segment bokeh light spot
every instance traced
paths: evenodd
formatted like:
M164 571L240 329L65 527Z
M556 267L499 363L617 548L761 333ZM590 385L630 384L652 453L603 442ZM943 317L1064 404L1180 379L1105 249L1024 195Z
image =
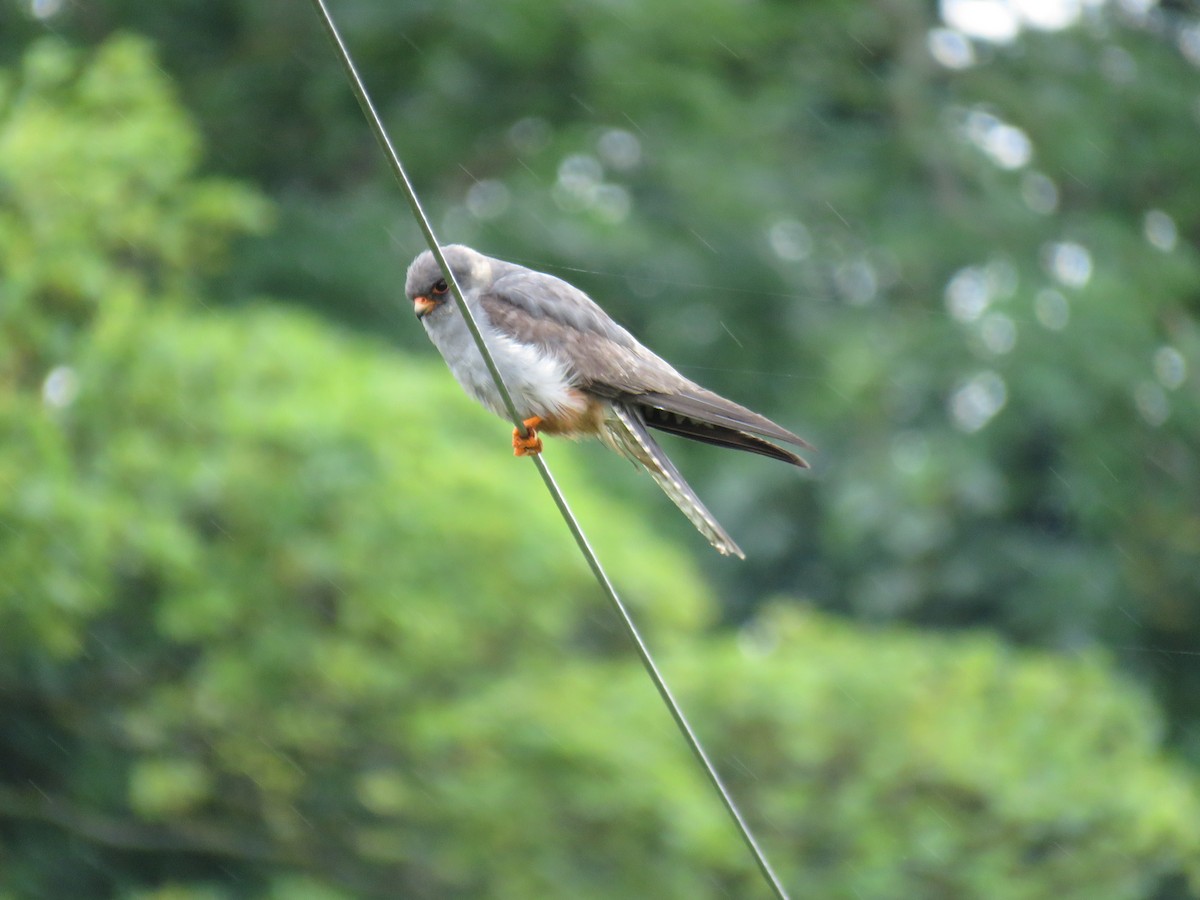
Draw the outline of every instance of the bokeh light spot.
M1147 212L1143 220L1143 230L1146 240L1154 247L1164 252L1169 252L1175 248L1178 237L1178 230L1173 218L1162 210L1155 209Z
M1173 390L1179 388L1185 381L1187 374L1186 362L1182 354L1172 346L1163 346L1156 351L1153 361L1154 372L1159 382L1165 387Z
M767 234L768 243L777 257L787 262L796 262L807 258L813 250L813 240L807 227L795 218L780 219L768 227Z
M1059 201L1059 192L1055 182L1043 173L1036 171L1030 171L1023 174L1020 184L1021 196L1026 205L1031 211L1043 215L1049 215L1057 209Z
M929 31L926 41L928 50L932 58L947 69L958 70L967 68L975 63L975 55L973 45L968 37L960 31L952 28L934 28Z
M1045 250L1045 263L1050 274L1063 285L1074 288L1081 288L1089 282L1093 271L1093 264L1090 252L1082 245L1075 242L1065 241L1048 244Z
M1035 315L1041 325L1050 330L1059 331L1067 326L1069 319L1069 305L1067 300L1061 292L1051 288L1047 288L1038 292L1035 298Z
M476 218L482 220L490 220L498 218L506 212L510 204L510 192L502 181L491 179L476 182L468 191L466 197L466 206L469 212Z
M57 408L61 408L70 404L77 397L79 386L78 377L73 369L67 366L57 366L48 373L43 383L42 392L43 401L46 405Z
M970 433L979 431L1003 408L1007 401L1007 388L1003 378L994 371L986 370L969 377L959 384L951 396L949 406L951 416L954 423L960 430Z

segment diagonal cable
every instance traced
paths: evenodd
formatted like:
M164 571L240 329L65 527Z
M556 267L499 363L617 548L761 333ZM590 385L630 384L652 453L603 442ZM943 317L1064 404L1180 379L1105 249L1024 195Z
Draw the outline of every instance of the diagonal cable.
M548 490L602 590L625 626L650 677L689 747L701 765L751 853L761 873L779 900L789 900L786 891L669 688L633 620L606 573L541 454L531 454L532 458ZM357 71L347 48L323 0L312 0L335 47L357 99L400 184L414 216L452 291L454 299L503 400L507 413L522 437L528 432L483 337L478 325L445 258L416 192Z

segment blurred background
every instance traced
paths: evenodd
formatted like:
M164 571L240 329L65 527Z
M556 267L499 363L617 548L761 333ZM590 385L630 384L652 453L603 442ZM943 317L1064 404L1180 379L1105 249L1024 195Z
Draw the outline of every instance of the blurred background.
M675 441L667 449L750 559L719 558L647 478L599 447L548 440L547 456L717 764L797 898L1198 898L1200 887L1200 9L1182 0L652 0L585 3L341 0L332 9L442 237L570 279L687 375L772 417L815 443L813 473ZM510 457L508 427L462 397L402 297L404 269L423 244L308 3L2 0L0 38L0 898L759 897L767 890L644 675L529 464Z

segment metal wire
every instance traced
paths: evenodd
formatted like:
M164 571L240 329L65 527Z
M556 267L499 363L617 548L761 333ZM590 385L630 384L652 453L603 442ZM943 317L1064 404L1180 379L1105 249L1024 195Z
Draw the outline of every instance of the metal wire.
M647 672L685 740L706 774L752 855L763 877L779 900L789 900L786 891L670 690L632 618L607 575L540 452L531 456L549 492L603 592L625 626ZM372 103L324 0L312 0L337 51L356 97L400 184L414 216L452 291L454 299L498 389L510 418L522 437L528 432L481 333L479 327L445 258L416 192Z

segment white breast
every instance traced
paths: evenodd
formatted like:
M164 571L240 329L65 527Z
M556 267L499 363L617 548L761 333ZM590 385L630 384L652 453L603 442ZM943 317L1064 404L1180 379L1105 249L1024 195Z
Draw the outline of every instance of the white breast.
M570 410L582 408L583 402L571 390L573 383L569 366L560 358L537 347L520 343L496 330L479 306L472 304L472 309L496 364L522 418L533 416L559 415ZM422 320L427 332L456 379L469 394L500 417L507 418L508 414L492 378L465 323L456 309L444 308L428 315Z

